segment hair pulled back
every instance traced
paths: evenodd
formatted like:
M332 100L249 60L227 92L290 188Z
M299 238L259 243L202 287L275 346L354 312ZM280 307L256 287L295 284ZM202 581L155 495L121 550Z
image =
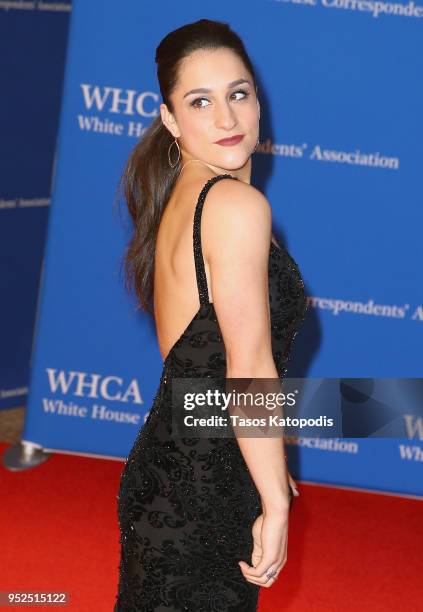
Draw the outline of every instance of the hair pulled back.
M120 184L134 228L133 234L128 244L124 259L126 289L134 289L141 308L147 312L154 314L154 262L156 241L161 218L180 170L180 162L173 168L169 165L168 150L174 138L163 123L159 114L144 133L131 152L122 174ZM171 113L175 112L170 97L176 85L182 60L197 50L227 48L236 53L256 81L253 65L238 34L233 31L227 23L213 20L202 19L176 29L165 36L156 48L157 77L162 98Z

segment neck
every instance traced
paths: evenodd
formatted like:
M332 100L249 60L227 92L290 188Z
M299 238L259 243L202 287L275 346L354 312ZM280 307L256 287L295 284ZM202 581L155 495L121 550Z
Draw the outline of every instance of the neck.
M230 174L240 180L246 183L250 184L251 180L251 155L248 159L246 163L243 167L236 169L227 169L213 165L198 159L192 158L187 156L182 152L182 161L181 172L187 164L193 167L198 164L206 166L210 169L217 174Z

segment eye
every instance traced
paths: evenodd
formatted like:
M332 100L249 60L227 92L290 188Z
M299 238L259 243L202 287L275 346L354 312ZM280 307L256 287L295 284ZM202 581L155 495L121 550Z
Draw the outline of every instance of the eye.
M234 94L231 95L241 94L244 96L241 98L240 99L244 99L248 97L249 93L248 91L242 90L238 90L232 93ZM237 99L239 100L239 98Z
M190 101L190 106L192 106L195 108L205 108L204 104L199 104L197 103L202 101L200 100L206 100L208 99L203 97L201 98L196 98L191 103ZM243 98L238 98L238 100L243 100L247 98L250 95L248 91L246 91L243 89L237 89L239 90L233 92L232 95L233 96L237 94L243 94Z
M202 101L203 100L207 100L207 98L201 97L202 98L197 98L193 100L190 104L190 106L198 108L204 108L204 105L200 104L197 104L197 103Z

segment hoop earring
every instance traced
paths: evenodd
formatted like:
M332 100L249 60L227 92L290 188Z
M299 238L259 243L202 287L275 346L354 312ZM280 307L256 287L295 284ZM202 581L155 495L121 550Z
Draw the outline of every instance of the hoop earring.
M176 136L175 138L170 145L168 149L168 156L169 166L173 168L179 163L181 155L180 148L180 147L177 141L177 140ZM170 153L171 147L175 144L176 144L178 151L178 157L175 163L173 164L172 165L170 157Z
M256 143L254 150L253 148L253 153L255 152L258 146L259 142L259 137Z

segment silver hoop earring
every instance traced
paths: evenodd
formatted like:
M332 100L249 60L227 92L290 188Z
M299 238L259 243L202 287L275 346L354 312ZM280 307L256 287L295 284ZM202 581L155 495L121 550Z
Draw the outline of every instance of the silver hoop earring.
M169 166L173 168L179 163L181 155L180 148L180 147L177 141L176 136L175 138L170 145L168 149L168 156ZM175 163L173 164L172 165L170 157L170 153L171 147L175 144L176 144L178 151L178 157Z

